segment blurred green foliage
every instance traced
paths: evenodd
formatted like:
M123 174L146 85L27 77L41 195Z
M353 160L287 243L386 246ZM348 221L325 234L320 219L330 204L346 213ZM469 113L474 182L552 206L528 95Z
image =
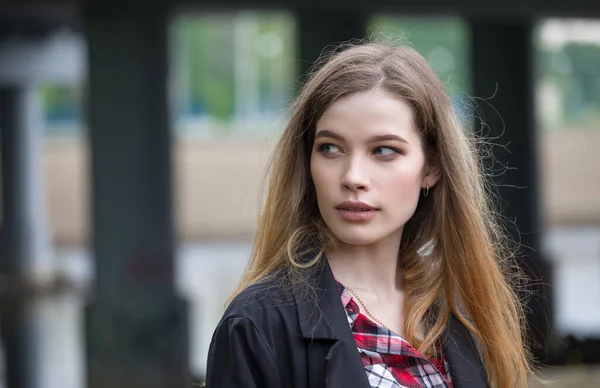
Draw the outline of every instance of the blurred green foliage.
M182 57L175 59L182 61L183 66L177 69L187 73L185 78L188 82L189 94L181 113L186 114L200 114L211 113L215 118L224 119L230 117L234 111L233 97L234 93L233 62L234 55L233 36L234 19L226 15L217 15L210 17L188 18L177 21L174 29L175 39L173 43L179 47L178 54Z
M298 75L296 26L293 14L266 12L241 12L217 14L203 14L176 19L171 28L171 54L174 79L175 117L196 117L214 123L223 123L220 130L227 131L227 123L259 117L282 116L294 93ZM459 18L412 18L378 15L368 22L368 36L405 40L413 46L431 63L455 102L461 107L463 99L468 99L471 87L470 82L469 27ZM562 115L556 126L575 124L585 126L600 121L600 45L570 43L555 49L543 48L536 36L536 77L538 82L549 81L559 90ZM73 120L80 123L82 115L82 88L51 85L44 85L42 92L47 122L52 123Z
M232 119L236 112L236 93L243 93L235 82L242 77L251 77L258 92L255 96L258 100L257 106L259 110L283 109L292 90L291 85L295 77L294 21L291 16L281 13L241 13L204 16L177 20L174 30L175 38L173 42L179 57L174 59L181 64L178 68L180 75L188 84L184 86L182 102L179 108L181 114L206 115L214 119L225 121Z
M563 124L567 127L577 128L586 127L600 129L600 70L600 45L576 43L569 43L560 48L544 50L538 47L537 75L538 81L547 80L556 84L562 93L562 108L564 113Z
M459 18L437 18L433 17L423 18L402 18L386 15L373 17L369 24L368 31L369 36L381 37L385 39L396 39L400 38L400 42L405 41L421 53L430 63L450 93L456 95L469 92L471 87L469 78L470 74L469 55L469 33L468 26Z
M47 121L60 121L65 120L80 119L82 110L82 86L68 86L62 85L44 84L41 88L42 103L44 107L45 117Z

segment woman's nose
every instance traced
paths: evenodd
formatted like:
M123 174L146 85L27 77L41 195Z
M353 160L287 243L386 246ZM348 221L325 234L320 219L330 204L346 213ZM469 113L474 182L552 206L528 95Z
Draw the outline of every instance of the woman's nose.
M368 176L366 169L363 163L359 160L351 160L348 164L345 171L343 176L342 183L345 188L353 191L362 190L368 190L369 187Z

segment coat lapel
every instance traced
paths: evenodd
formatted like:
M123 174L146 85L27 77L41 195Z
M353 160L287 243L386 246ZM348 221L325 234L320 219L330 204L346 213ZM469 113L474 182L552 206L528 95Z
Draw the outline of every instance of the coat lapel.
M301 289L294 290L302 335L307 343L308 355L309 387L344 388L369 388L370 386L345 313L331 270L326 260L322 260L321 264L314 268L315 273L311 277L314 281L313 286L316 291L316 298L312 298L310 293Z
M487 375L475 343L470 333L462 323L452 314L448 321L448 326L445 331L444 336L444 352L447 359L454 388L488 388Z
M346 388L350 387L357 388L370 388L371 386L367 378L367 376L353 337L351 335L348 340L344 339L337 341L330 349L326 359L326 388Z

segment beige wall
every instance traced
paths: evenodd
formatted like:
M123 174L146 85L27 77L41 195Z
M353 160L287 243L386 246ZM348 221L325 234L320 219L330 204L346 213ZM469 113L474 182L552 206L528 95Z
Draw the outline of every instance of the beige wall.
M185 240L228 239L251 236L258 213L260 201L259 190L264 182L263 173L272 145L267 142L253 142L228 140L188 141L176 143L174 152L176 213L178 235ZM600 224L600 131L582 132L540 132L541 203L544 220L549 225L570 224ZM62 244L76 244L87 243L89 225L88 152L86 146L74 141L50 141L45 145L44 163L50 219L56 242Z
M600 131L596 129L588 132L578 131L546 132L540 134L540 171L541 187L540 192L544 221L548 224L554 225L561 224L591 224L600 225Z

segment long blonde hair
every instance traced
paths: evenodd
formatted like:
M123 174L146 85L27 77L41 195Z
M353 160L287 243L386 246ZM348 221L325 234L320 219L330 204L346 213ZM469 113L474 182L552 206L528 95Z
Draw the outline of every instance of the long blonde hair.
M441 167L441 179L428 195L420 199L415 214L405 225L400 247L399 262L405 277L405 338L427 356L439 352L442 335L450 313L454 314L478 340L490 383L495 387L524 387L531 372L530 359L525 345L523 311L510 280L514 269L508 243L496 219L492 200L486 189L486 181L476 150L475 137L459 126L445 89L424 58L410 47L371 43L350 45L330 54L319 68L311 74L292 106L289 122L275 150L269 172L269 185L249 263L232 298L248 286L264 279L281 269L298 273L322 259L319 253L311 263L300 263L297 259L306 242L315 238L324 249L334 242L318 211L309 165L316 123L326 109L339 99L350 94L377 89L385 90L410 103L414 109L416 125L423 142L428 161ZM423 341L417 338L418 329L424 323L429 328Z

